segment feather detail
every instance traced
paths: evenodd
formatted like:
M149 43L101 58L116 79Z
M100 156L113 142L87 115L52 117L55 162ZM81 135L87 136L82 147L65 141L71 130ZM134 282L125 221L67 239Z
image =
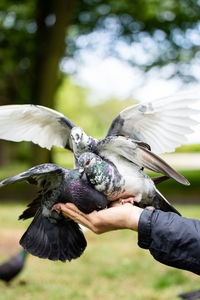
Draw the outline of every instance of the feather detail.
M3 139L17 142L24 141L31 141L41 147L46 148L50 150L53 145L60 147L65 148L72 150L72 144L70 134L71 129L75 126L70 120L60 113L52 109L46 107L33 105L7 105L5 106L0 106L0 139Z
M187 141L187 136L194 131L194 126L200 123L195 118L196 115L200 113L198 105L200 104L200 94L195 95L192 93L181 93L174 96L155 100L151 102L145 102L131 106L123 110L113 121L107 133L106 137L113 135L125 135L136 140L142 141L150 145L152 152L159 154L166 152L173 152L178 147Z

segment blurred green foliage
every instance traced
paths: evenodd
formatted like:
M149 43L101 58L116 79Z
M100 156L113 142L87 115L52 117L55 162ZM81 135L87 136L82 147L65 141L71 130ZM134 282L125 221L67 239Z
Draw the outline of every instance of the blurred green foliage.
M176 180L169 179L162 183L158 185L157 186L158 190L166 197L168 201L177 203L182 203L186 204L193 203L200 203L200 186L199 182L200 174L200 170L177 170L186 178L187 178L190 183L190 186L185 186L175 181ZM159 174L148 171L147 170L147 174L151 176L151 177L156 176Z
M176 152L184 153L188 152L192 152L196 153L194 152L200 153L200 144L193 144L191 145L184 145L176 149Z
M156 66L161 67L169 64L173 64L174 68L172 76L178 75L186 80L191 80L191 73L183 65L188 64L194 57L198 57L199 49L199 42L190 35L194 31L199 35L198 25L200 12L200 5L199 1L187 0L164 0L160 1L154 0L139 0L135 1L129 0L101 0L95 1L89 0L79 1L74 2L74 12L72 15L72 21L68 29L68 46L66 49L68 55L74 55L76 49L87 47L91 47L95 48L98 43L98 37L90 34L96 29L97 33L102 30L111 34L111 40L106 44L105 55L115 55L123 59L127 59L130 64L139 66L142 70L146 71ZM150 54L151 59L144 61L135 59L134 51L132 56L121 55L116 46L119 41L134 45L141 44L144 51ZM76 43L76 39L82 35L83 38Z
M120 111L128 106L132 105L136 103L136 101L129 99L122 101L115 99L111 99L98 105L92 105L88 103L87 99L90 91L77 85L73 84L70 78L66 78L58 89L57 97L56 98L55 109L61 112L69 118L78 126L82 127L88 134L97 138L102 138L106 133L111 123L114 118Z
M184 64L188 64L193 59L199 55L199 48L198 39L193 37L199 34L198 26L200 11L200 5L198 1L189 0L165 0L161 1L153 0L134 1L128 0L100 0L96 1L88 0L65 1L47 0L40 1L28 0L11 0L7 1L1 0L0 5L0 70L0 103L24 103L31 102L38 103L34 96L40 97L39 90L43 88L37 81L39 77L46 89L57 83L53 83L52 79L57 82L57 74L59 67L59 61L64 57L79 56L78 49L85 47L95 47L93 40L98 41L98 38L85 39L86 35L102 30L109 33L112 38L106 47L104 55L115 55L122 58L117 50L116 43L120 38L122 42L130 44L141 44L146 52L153 53L152 58L142 63L133 56L128 58L130 64L137 65L143 70L148 70L155 66L163 66L173 62L174 68L173 76L177 74L190 80L192 75L187 72ZM46 74L47 86L42 77L45 70L50 71ZM46 102L52 104L50 100L41 98ZM84 37L81 42L77 40L80 36ZM54 61L55 67L51 66Z

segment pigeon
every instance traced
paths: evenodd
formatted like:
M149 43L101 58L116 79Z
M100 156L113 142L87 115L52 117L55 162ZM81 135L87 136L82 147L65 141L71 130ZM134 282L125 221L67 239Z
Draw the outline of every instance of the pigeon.
M153 180L146 174L137 165L133 164L131 169L128 163L122 158L122 162L117 165L122 167L118 168L109 161L104 160L96 154L89 152L87 152L82 154L79 158L79 162L80 170L85 173L88 179L95 189L102 193L107 197L108 201L114 201L119 199L123 203L129 202L143 208L150 206L165 211L170 211L180 214L164 197L156 188L155 184L160 182L166 178L164 177L159 181L157 177Z
M27 255L27 251L23 250L19 250L21 251L2 264L0 266L0 279L7 283L8 286L12 280L23 270Z
M31 202L28 207L18 218L23 220L34 217L32 222L20 240L20 245L28 252L40 258L47 258L54 261L59 260L63 262L75 259L81 256L87 245L85 238L78 224L72 220L65 218L55 210L52 210L53 205L59 202L65 203L70 202L74 203L82 212L87 213L107 207L107 200L105 196L91 187L88 183L86 176L80 173L78 169L70 170L54 164L47 163L33 167L25 172L4 180L0 183L0 187L20 181L26 180L29 184L34 184L41 188L36 199Z
M92 152L118 165L117 161L119 156L124 158L129 163L131 168L132 162L139 166L142 160L142 165L147 168L165 175L185 185L189 185L189 182L181 175L170 168L166 168L162 165L158 165L160 161L156 155L166 152L172 152L177 147L185 143L187 135L193 132L193 128L198 122L192 117L200 111L196 107L192 107L191 104L200 103L200 97L197 95L183 93L178 95L155 100L151 102L145 102L128 107L119 113L112 122L104 138L100 140L87 135L82 128L78 127L70 120L62 114L56 111L46 107L37 105L12 105L0 106L0 139L15 141L30 141L50 150L53 145L71 150L74 154L75 167L78 168L78 158L85 152ZM134 146L130 154L130 145Z
M196 290L196 291L189 292L177 295L180 297L180 298L190 300L200 299L200 290Z

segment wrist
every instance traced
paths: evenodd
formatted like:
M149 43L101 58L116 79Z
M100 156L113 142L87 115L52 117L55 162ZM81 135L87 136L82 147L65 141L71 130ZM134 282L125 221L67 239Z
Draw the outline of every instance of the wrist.
M143 209L133 205L130 210L130 215L129 213L127 228L135 231L138 231L138 226L140 217L143 211Z

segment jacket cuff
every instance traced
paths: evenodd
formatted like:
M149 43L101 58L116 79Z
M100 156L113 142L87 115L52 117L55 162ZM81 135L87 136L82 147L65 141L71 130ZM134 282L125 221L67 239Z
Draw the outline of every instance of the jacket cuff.
M138 227L138 243L139 247L146 249L149 249L152 239L151 238L151 221L154 210L152 210L144 209L140 217Z

